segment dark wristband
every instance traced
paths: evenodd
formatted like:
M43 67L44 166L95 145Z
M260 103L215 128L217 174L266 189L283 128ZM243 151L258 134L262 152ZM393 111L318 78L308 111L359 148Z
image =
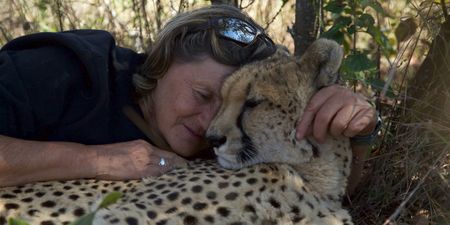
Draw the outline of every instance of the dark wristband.
M380 130L381 130L382 126L382 120L378 112L377 114L377 123L375 128L372 132L372 133L365 135L357 135L351 138L350 139L352 144L364 144L368 145L373 143L376 139Z

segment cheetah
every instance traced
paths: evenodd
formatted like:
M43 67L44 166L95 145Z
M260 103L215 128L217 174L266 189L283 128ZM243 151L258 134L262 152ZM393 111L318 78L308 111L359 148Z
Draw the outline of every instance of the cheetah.
M94 225L115 224L151 224L160 225L187 224L247 225L258 224L349 225L353 224L348 212L341 204L350 170L351 152L348 138L329 138L323 143L316 143L312 137L297 142L295 138L295 125L310 98L319 88L335 83L342 56L342 50L334 41L319 39L311 45L302 58L298 59L279 51L270 58L244 66L227 78L221 90L223 104L207 131L206 136L213 145L217 160L197 160L175 169L159 177L151 177L135 181L103 181L87 179L80 180L43 182L0 189L0 224L5 224L9 217L19 218L33 224L49 225L54 224L68 224L93 210L101 196L113 191L122 192L123 196L116 203L97 211L93 221Z

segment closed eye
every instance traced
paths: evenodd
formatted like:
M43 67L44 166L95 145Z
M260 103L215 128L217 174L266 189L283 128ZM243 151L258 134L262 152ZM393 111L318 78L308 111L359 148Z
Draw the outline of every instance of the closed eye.
M204 91L201 91L193 89L194 92L197 97L203 101L208 101L212 99L212 94L208 92Z
M264 99L259 99L249 98L251 99L247 99L244 104L244 107L247 108L253 108L257 106L263 102L264 102Z

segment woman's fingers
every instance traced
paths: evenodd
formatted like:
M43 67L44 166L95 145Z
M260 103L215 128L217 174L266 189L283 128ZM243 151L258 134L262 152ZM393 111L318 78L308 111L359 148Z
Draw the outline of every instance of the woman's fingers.
M97 166L97 179L116 180L139 179L148 176L157 176L169 171L176 166L179 166L186 161L181 157L172 152L161 150L145 141L141 140L135 140L126 142L105 145L93 146L98 153Z
M148 165L150 173L154 176L163 174L178 166L180 166L186 163L187 161L174 153L163 150L157 150L153 151L150 164ZM154 171L158 172L156 174L152 174L153 170Z
M374 109L370 108L364 108L359 111L355 116L353 116L346 129L344 130L343 135L347 137L353 137L357 135L367 135L371 133L375 129L376 125L376 113Z
M322 106L315 116L313 130L313 135L316 140L320 142L324 142L328 133L332 130L337 130L342 128L346 126L345 121L349 121L353 113L354 108L347 105L349 101L354 101L345 93L340 95L331 95L327 100ZM336 116L339 116L339 123L334 123ZM337 125L337 128L332 127Z
M297 124L297 132L296 137L300 140L310 133L318 141L323 143L328 133L336 137L341 136L352 137L356 135L363 135L371 133L376 125L376 111L363 97L337 85L333 85L322 89L313 96L307 106L301 119Z
M296 138L299 140L303 139L306 135L308 131L312 129L312 126L316 116L316 113L321 109L324 104L336 91L339 87L336 85L332 85L334 86L327 87L320 90L313 96L308 103L300 120L297 125L296 134Z
M342 136L343 132L347 129L349 122L352 120L352 116L357 113L355 107L342 107L336 114L331 123L330 127L329 132L332 136L337 137Z

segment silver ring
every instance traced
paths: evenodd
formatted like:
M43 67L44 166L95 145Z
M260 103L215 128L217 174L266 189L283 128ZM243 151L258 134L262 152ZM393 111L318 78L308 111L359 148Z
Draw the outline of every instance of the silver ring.
M166 166L167 164L166 160L162 157L161 157L159 162L158 165L161 166Z

